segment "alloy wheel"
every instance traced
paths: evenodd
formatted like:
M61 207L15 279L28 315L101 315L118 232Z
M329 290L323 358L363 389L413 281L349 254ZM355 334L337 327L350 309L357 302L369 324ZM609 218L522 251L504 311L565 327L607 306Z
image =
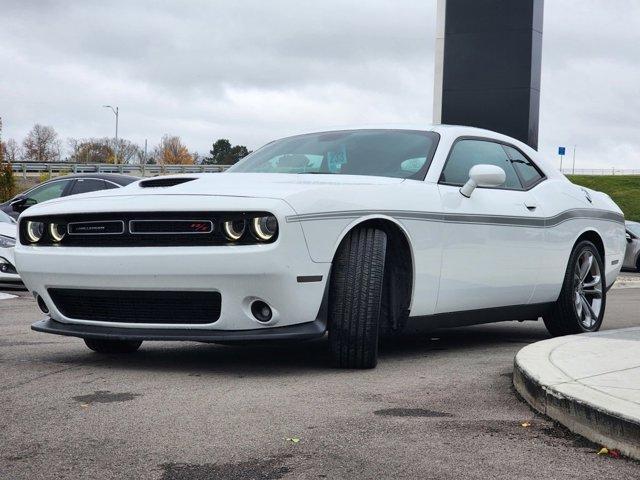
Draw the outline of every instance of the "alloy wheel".
M599 319L602 306L602 278L599 264L594 255L591 251L585 250L579 256L574 269L574 305L577 317L583 328L587 330L592 330L597 323Z

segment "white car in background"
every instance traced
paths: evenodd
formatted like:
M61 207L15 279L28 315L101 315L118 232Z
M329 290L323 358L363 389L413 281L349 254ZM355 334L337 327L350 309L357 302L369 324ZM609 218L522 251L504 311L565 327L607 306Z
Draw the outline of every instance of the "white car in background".
M0 288L5 287L17 288L24 286L15 268L14 253L14 249L17 233L17 226L15 220L0 210Z
M623 266L623 268L640 272L640 223L636 222L626 222L627 234L627 246Z
M607 195L576 186L523 143L498 133L466 127L437 126L397 128L364 128L299 135L272 142L239 162L226 173L172 176L142 180L122 188L34 205L20 217L16 259L19 273L48 317L32 326L34 330L84 338L88 347L99 352L134 352L144 340L181 340L220 342L274 339L308 339L328 334L333 361L339 367L364 368L376 366L379 336L398 334L410 320L431 329L505 320L543 320L553 335L598 331L603 321L607 292L621 269L626 245L623 213Z

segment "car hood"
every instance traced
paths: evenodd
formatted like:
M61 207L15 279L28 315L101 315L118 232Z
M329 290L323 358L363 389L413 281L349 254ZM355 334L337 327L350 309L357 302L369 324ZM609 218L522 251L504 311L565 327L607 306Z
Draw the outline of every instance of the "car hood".
M156 187L144 185L153 185L153 179L146 179L118 190L117 193L125 195L135 192L142 194L171 194L236 196L240 197L285 199L289 196L306 191L345 185L383 185L401 183L403 179L369 176L318 174L279 174L257 173L223 173L221 174L206 174L159 177L164 180L190 180L177 185L166 187Z
M228 173L209 173L205 174L165 176L144 179L121 188L76 195L48 201L30 208L25 212L27 216L41 214L80 211L85 207L92 211L112 205L115 210L121 210L122 205L127 204L129 209L138 204L149 204L150 196L174 196L177 202L184 204L188 196L227 197L243 197L248 198L282 200L294 205L300 197L320 200L346 196L353 197L360 190L380 189L386 187L392 189L405 179L370 176L340 175L322 174L318 175L302 174Z
M17 234L17 225L15 224L8 223L4 222L0 222L0 235L7 236L12 238L16 238Z

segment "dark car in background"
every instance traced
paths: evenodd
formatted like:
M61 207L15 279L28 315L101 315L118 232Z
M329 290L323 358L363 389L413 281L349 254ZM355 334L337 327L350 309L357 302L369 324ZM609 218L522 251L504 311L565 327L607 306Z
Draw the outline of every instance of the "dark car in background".
M132 176L117 174L91 174L80 174L57 177L42 183L24 192L17 195L6 202L0 204L0 209L13 218L17 219L20 213L33 205L56 198L95 191L108 189L119 188L140 179Z

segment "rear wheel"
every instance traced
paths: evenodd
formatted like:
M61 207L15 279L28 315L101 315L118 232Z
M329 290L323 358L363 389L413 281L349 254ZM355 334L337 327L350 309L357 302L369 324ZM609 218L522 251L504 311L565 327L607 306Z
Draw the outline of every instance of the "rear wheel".
M329 298L329 341L332 358L335 365L341 368L374 368L377 363L380 313L383 290L387 236L382 230L370 227L355 230L344 240L337 253L332 268Z
M83 340L88 348L98 353L111 354L115 354L132 353L138 350L143 341L110 340L98 339L87 339L89 338Z
M555 336L598 331L601 325L604 315L606 303L606 294L603 262L599 253L594 244L588 241L581 241L574 249L570 258L560 295L552 311L543 318L549 332Z

